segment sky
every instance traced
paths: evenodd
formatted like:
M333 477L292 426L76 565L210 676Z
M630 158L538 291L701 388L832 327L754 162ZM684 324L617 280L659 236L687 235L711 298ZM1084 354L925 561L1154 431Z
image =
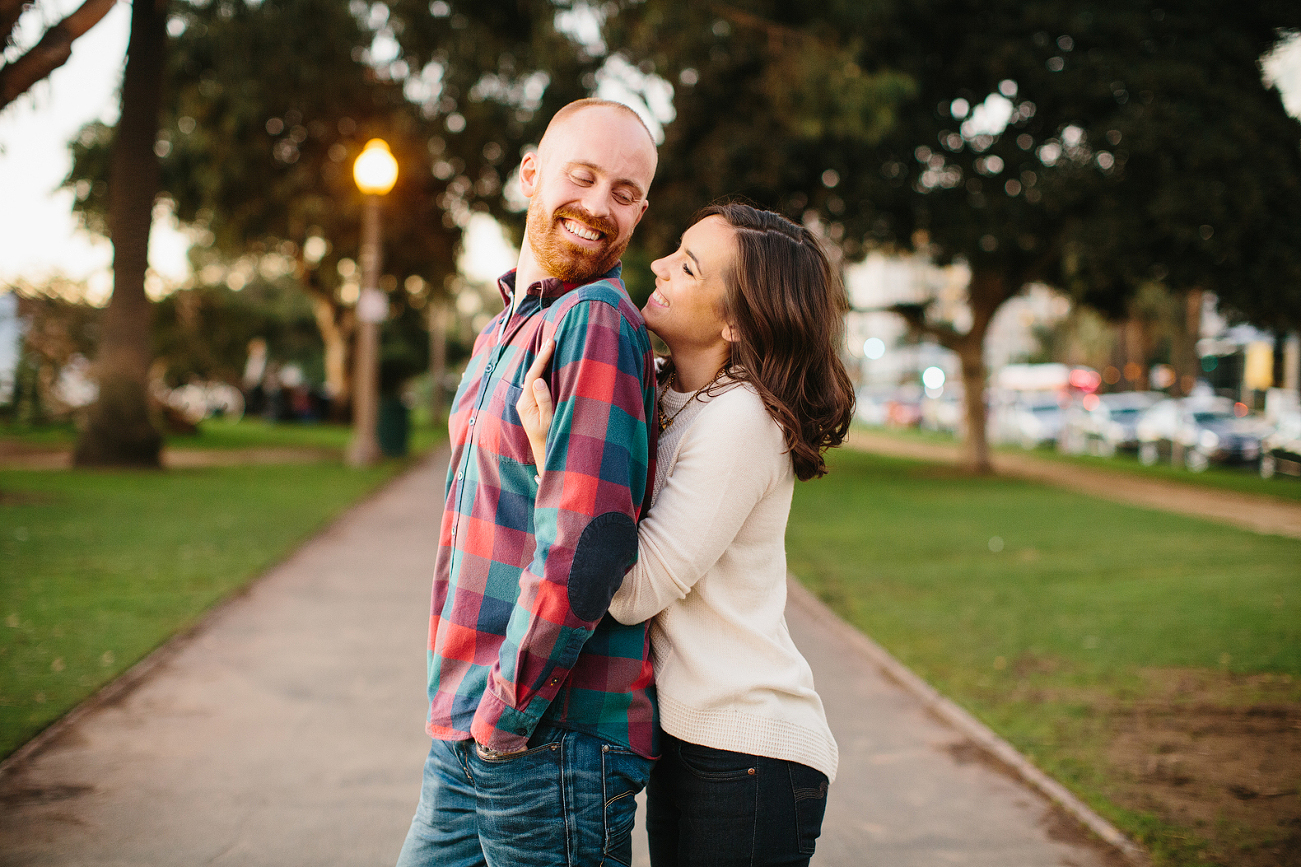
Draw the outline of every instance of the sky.
M75 42L71 59L16 103L0 112L0 195L6 207L0 208L0 289L19 280L39 284L57 275L86 283L91 300L102 302L111 290L111 245L79 228L71 212L72 192L57 189L70 167L67 144L84 124L97 119L112 123L117 117L117 92L127 40L130 6L122 1L93 29ZM515 255L490 219L481 218L471 226L463 266L471 280L491 280L514 264ZM151 234L150 265L156 273L153 292L187 279L186 236L169 220L157 221ZM1301 118L1301 41L1300 37L1270 57L1265 72L1278 83L1290 111ZM40 4L50 18L60 18L80 4L81 0L55 0ZM21 39L22 44L34 43L40 24L39 9L27 13L19 26L34 26Z

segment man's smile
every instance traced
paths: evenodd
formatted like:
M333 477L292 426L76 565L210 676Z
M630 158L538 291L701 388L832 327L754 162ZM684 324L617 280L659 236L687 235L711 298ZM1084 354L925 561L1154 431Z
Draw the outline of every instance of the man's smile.
M602 237L602 233L575 221L571 219L561 219L562 226L570 233L581 239L588 241L599 241Z

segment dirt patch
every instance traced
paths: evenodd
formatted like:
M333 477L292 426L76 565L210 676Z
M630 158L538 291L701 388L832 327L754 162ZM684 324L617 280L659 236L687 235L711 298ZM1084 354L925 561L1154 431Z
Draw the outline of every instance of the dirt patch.
M10 809L33 804L46 804L75 799L94 792L94 787L82 785L51 785L43 787L21 786L6 789L0 796L0 803Z
M1275 867L1301 865L1301 696L1293 678L1268 675L1240 677L1211 672L1165 670L1147 673L1153 687L1143 700L1107 711L1110 734L1107 756L1119 788L1113 800L1126 807L1155 815L1165 822L1184 827L1207 843L1199 855L1200 862L1237 867Z
M256 448L220 450L182 449L167 449L163 456L164 467L172 468L189 468L194 467L310 463L340 459L339 450L292 447L263 447Z

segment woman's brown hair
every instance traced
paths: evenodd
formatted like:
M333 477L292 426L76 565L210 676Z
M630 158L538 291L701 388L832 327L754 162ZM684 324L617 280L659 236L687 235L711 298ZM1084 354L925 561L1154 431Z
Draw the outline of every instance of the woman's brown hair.
M735 379L751 383L782 430L799 480L821 477L827 470L822 452L845 441L854 410L854 388L839 356L847 304L845 291L820 243L808 230L775 213L734 202L713 204L700 211L697 221L717 214L735 229L738 253L732 272L725 276L726 289L724 318L736 331L727 372Z

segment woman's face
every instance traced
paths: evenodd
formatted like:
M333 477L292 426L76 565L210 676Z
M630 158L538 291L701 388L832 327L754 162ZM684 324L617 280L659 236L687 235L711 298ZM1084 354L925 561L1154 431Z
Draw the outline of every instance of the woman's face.
M663 340L674 354L681 351L725 348L731 331L723 316L726 288L724 278L732 269L736 255L735 231L721 216L711 215L690 227L683 235L678 249L673 253L652 263L656 287L643 309L647 326Z

